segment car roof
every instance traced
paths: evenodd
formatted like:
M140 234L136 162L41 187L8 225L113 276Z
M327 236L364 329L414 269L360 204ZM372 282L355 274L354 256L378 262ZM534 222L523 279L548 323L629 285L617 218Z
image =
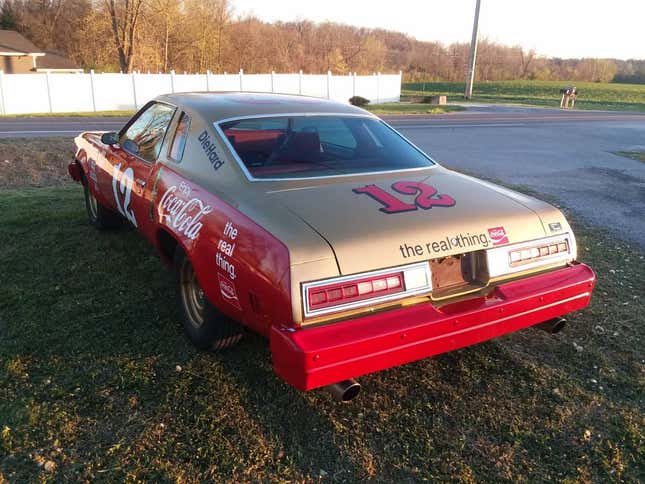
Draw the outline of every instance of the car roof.
M226 119L258 115L263 116L275 114L336 114L373 116L370 112L351 105L335 101L307 96L246 92L189 92L162 95L156 99L185 107L197 112L204 118L211 122L219 122Z

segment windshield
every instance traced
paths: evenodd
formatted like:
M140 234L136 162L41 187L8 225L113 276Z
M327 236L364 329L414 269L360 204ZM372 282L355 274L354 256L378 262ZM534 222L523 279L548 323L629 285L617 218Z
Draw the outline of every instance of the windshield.
M304 178L423 168L434 165L431 160L385 124L375 118L340 116L282 116L228 121L219 125L232 147L244 164L251 176L258 179L287 178Z

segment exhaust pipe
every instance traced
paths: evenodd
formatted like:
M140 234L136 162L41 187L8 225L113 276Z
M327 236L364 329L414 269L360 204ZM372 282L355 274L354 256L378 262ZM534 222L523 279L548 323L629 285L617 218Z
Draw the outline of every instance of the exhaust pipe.
M567 322L565 318L558 317L536 325L535 327L545 331L550 334L555 334L561 331L565 327Z
M329 392L330 392L335 399L342 402L348 402L354 398L359 394L361 386L358 382L353 379L350 379L342 381L323 387Z

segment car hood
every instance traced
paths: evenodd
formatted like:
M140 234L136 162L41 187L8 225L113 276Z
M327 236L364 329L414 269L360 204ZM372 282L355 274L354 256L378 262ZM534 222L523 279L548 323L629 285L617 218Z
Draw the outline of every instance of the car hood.
M275 207L279 205L287 209L314 230L328 242L336 258L340 273L345 275L483 249L498 245L535 239L546 236L543 221L537 211L523 200L533 200L505 189L438 167L430 173L385 175L366 182L366 177L353 177L342 182L320 183L313 181L306 186L268 191L266 194ZM383 211L384 205L371 195L359 192L367 185L374 185L407 204L406 211L387 213ZM419 182L434 188L438 192L420 205L433 205L428 208L415 208L415 189L410 187ZM401 181L409 183L396 185L399 190L412 191L412 195L398 193L391 185Z

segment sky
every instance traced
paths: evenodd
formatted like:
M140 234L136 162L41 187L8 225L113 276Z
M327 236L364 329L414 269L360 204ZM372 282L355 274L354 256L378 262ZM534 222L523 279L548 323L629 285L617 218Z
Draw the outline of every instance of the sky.
M528 49L535 49L539 54L551 57L587 57L627 59L632 58L645 59L645 0L481 0L480 25L480 37L508 45L519 45ZM403 32L420 40L441 42L447 44L454 42L470 42L476 0L279 0L230 0L235 15L252 14L268 22L299 20L330 21L371 28L383 28Z

